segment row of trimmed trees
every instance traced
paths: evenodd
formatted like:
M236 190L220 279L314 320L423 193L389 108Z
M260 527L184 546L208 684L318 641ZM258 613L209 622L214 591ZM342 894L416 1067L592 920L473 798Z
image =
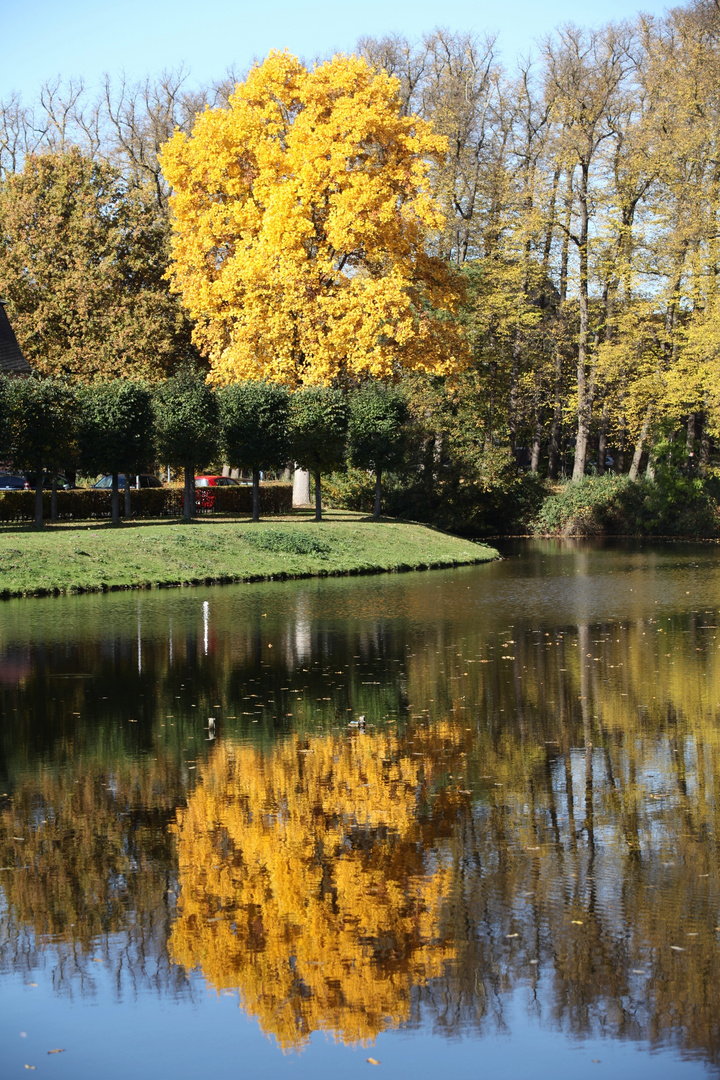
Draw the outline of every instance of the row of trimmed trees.
M291 461L312 474L315 482L316 521L321 519L321 476L342 467L348 457L355 466L374 471L376 478L375 516L379 516L382 472L395 466L402 451L407 413L405 402L394 388L372 382L347 395L334 388L311 387L291 392L275 384L249 381L214 389L200 376L187 370L155 386L121 379L72 387L57 379L4 380L0 397L0 455L9 459L14 467L35 475L35 524L43 526L42 493L46 475L52 478L63 469L79 468L87 475L112 474L112 521L119 522L119 474L126 474L126 511L129 498L128 476L148 468L155 460L184 470L184 515L187 520L194 514L194 472L220 459L233 467L250 470L253 478L253 520L259 519L259 484L261 471L285 466Z

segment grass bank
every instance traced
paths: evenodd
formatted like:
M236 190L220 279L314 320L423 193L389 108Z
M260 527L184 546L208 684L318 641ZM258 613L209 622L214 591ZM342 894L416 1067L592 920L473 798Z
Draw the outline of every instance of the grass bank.
M373 522L360 514L338 511L328 513L325 522L316 523L303 513L264 522L201 520L188 524L173 522L124 524L116 528L108 524L61 525L38 532L17 528L0 531L0 594L2 598L138 588L225 583L297 577L373 573L454 566L488 561L498 556L494 549L419 525L392 521Z

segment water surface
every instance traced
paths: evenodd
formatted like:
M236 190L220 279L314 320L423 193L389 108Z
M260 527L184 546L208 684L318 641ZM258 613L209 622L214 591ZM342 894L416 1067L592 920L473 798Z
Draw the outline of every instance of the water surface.
M546 1077L597 1070L620 1077L715 1075L720 1061L718 799L720 779L720 551L714 545L620 546L534 542L507 547L503 562L460 570L366 578L5 602L0 617L0 1076L24 1076L27 1064L56 1077L338 1076L377 1068L416 1078L456 1069L482 1076Z

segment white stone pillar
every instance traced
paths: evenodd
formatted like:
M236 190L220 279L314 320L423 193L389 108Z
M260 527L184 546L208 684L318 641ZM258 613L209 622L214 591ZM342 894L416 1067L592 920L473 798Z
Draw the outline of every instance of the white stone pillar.
M293 498L292 503L294 507L306 506L310 504L310 475L308 471L296 468L293 475Z

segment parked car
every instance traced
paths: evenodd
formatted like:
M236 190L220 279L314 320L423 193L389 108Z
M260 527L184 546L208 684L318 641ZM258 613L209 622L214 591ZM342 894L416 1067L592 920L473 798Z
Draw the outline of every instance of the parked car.
M139 488L163 487L163 483L157 476L150 474L138 474L134 476L130 476L130 485L131 489L136 489L139 481ZM107 489L112 488L112 474L105 475L93 485L94 488ZM122 490L125 486L125 474L118 474L118 480L119 488Z
M29 490L30 486L24 475L20 474L0 473L0 491L6 491Z
M58 489L67 490L71 490L75 488L75 484L62 474L56 474L55 478ZM36 474L27 472L23 474L28 488L34 490L36 485ZM51 490L53 477L51 473L46 473L44 477L43 486L43 490Z
M232 478L219 475L203 475L194 477L196 492L195 498L197 510L212 510L215 504L215 494L210 489L217 487L228 487L241 486L239 481Z

